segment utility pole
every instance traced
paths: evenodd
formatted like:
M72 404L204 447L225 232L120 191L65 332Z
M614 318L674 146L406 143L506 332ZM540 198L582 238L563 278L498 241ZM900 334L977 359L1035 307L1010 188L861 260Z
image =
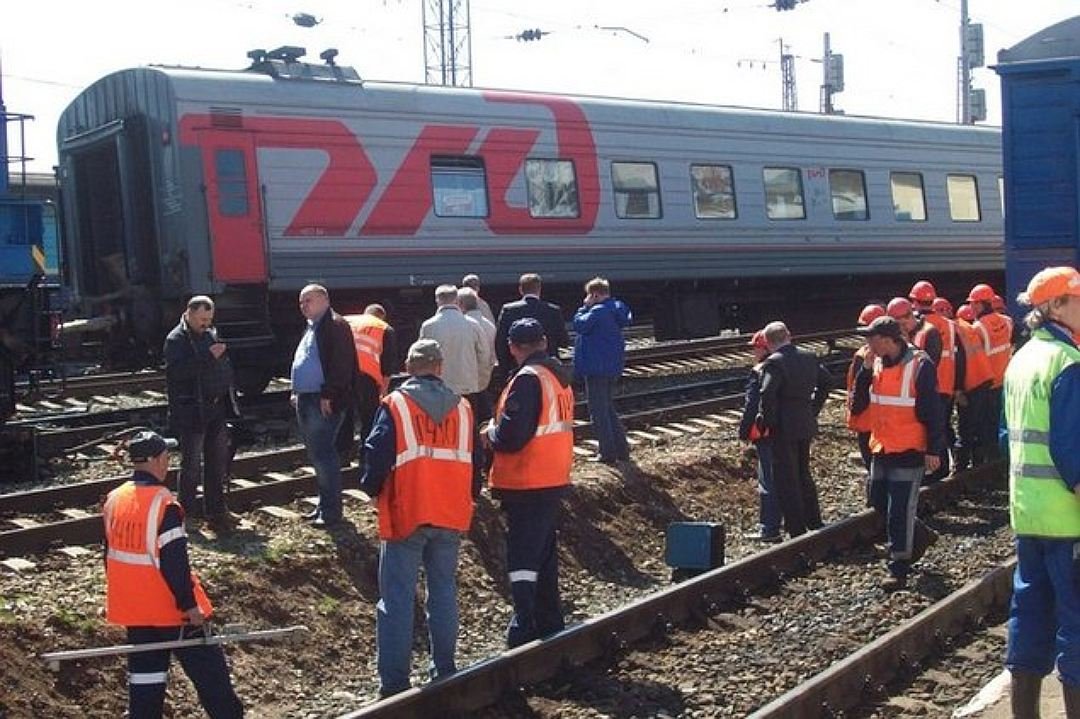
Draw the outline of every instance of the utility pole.
M831 67L832 56L830 44L830 35L827 31L824 36L822 63L823 73L823 83L821 87L820 112L824 114L834 114L834 108L832 100L833 88L831 78Z
M426 84L472 87L471 36L470 0L422 0L422 19L424 34L424 57Z
M786 51L782 38L778 40L780 48L780 58L782 77L782 106L784 111L797 111L797 92L795 75L794 56Z
M971 71L968 54L968 27L969 23L968 8L968 0L961 0L960 42L958 102L959 112L958 122L962 124L971 124L970 92L971 88Z
M986 110L985 89L972 87L972 69L984 66L984 37L982 24L970 22L968 15L968 0L961 0L960 48L961 52L958 62L957 121L963 124L972 124L986 119Z

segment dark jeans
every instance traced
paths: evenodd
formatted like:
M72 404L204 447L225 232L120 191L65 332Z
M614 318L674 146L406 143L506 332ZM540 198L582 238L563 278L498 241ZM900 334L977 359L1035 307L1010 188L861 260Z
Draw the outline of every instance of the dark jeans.
M760 505L759 512L760 533L764 536L780 536L782 514L775 484L773 462L773 448L771 439L762 439L755 443L757 458L757 469L759 500Z
M512 648L560 631L565 626L559 598L558 575L557 527L560 511L560 500L557 496L517 501L503 501L502 506L507 518L507 568L509 575L514 612L507 631L508 646Z
M887 567L894 576L903 577L910 573L914 539L919 490L923 475L924 467L903 467L893 466L875 456L872 466L869 492L873 508L885 517L890 559Z
M195 686L201 704L212 719L230 719L243 717L243 707L232 686L224 653L220 645L197 646L128 654L129 687L129 719L161 719L163 712L171 655L175 654L183 670ZM204 636L202 628L187 628L181 638L181 627L128 627L126 640L132 644L143 644Z
M226 423L224 402L207 406L205 413L208 418L200 429L180 431L179 436L181 455L181 466L179 476L179 500L186 513L192 516L212 516L223 514L227 509L224 497L224 485L229 457L229 441ZM202 484L204 507L199 504L197 497L197 487Z
M358 452L357 456L361 465L363 460L363 445L374 424L374 418L380 402L379 387L371 377L361 373L355 383L354 404L343 412L343 420L335 442L339 455L343 460L352 459L354 450Z
M613 390L617 378L608 376L586 376L584 379L590 416L594 433L599 445L599 454L602 461L610 462L629 459L629 447L623 426L615 408L613 397Z
M952 395L939 395L939 401L943 411L947 440L946 444L938 455L940 462L939 468L933 472L924 475L923 484L932 484L948 476L951 470L950 457L950 451L955 437L951 421L953 402Z
M816 487L811 476L809 462L810 440L790 440L776 434L773 439L774 453L773 465L776 488L786 529L792 537L798 536L810 529L823 527Z
M956 448L956 463L958 469L964 469L971 465L978 466L985 463L987 454L986 445L994 441L993 435L987 435L987 430L990 424L985 417L992 412L989 408L989 388L981 387L965 393L967 406L957 406L957 422L958 434Z
M984 457L987 462L995 460L1001 456L999 441L999 429L1001 424L1002 402L1002 387L988 389L987 402L987 411L983 414L980 436L985 439L986 443L983 447Z
M335 440L343 420L343 413L339 411L326 416L322 415L320 408L320 395L316 393L304 393L297 396L296 414L300 433L306 447L310 461L316 473L319 492L318 515L328 522L338 521L342 515L340 460L335 445Z

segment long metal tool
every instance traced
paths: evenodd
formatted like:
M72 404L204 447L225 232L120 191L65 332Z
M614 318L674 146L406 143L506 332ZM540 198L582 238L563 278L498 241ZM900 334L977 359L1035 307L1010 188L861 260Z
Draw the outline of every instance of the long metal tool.
M62 662L105 656L114 656L195 646L268 641L286 638L295 639L295 635L309 632L308 627L301 625L266 630L248 631L243 627L225 625L220 633L199 637L141 644L126 644L94 648L44 653L40 655L52 671L58 671Z

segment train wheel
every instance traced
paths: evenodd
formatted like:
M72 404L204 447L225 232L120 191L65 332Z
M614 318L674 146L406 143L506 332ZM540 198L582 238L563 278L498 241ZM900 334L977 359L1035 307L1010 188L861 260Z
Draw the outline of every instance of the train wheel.
M272 377L272 373L269 369L254 367L238 369L235 376L236 389L241 395L248 396L252 396L260 394L265 390Z

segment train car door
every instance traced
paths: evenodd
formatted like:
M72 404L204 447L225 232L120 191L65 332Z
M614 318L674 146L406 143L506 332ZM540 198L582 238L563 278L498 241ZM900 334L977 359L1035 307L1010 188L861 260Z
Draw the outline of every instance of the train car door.
M211 239L212 271L215 280L227 283L266 282L268 273L267 252L262 205L260 200L257 161L254 137L246 132L215 130L200 131L199 143L202 151L206 189L206 200Z

